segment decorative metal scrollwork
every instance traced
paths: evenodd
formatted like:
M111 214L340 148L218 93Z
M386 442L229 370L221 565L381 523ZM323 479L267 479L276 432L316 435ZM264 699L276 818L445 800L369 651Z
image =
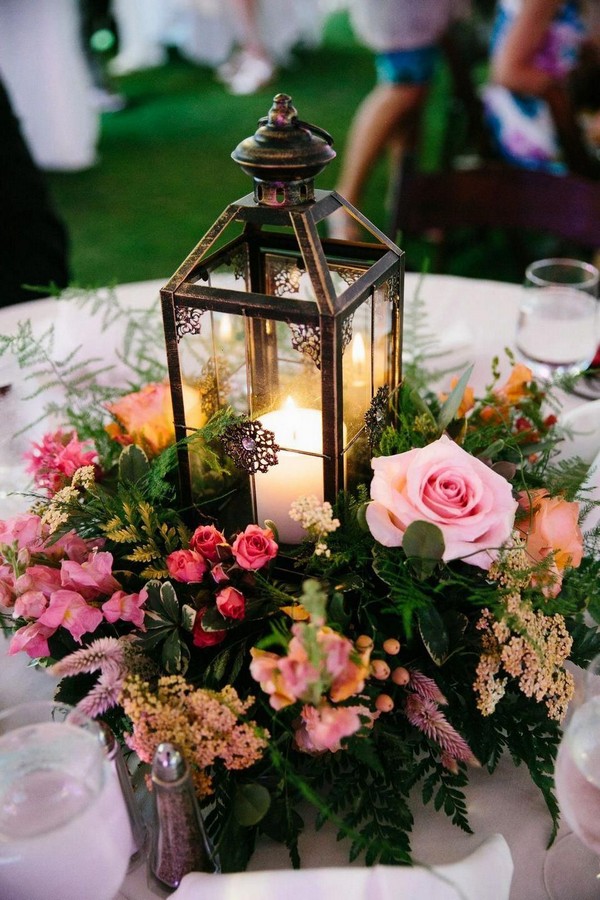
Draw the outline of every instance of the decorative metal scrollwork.
M386 299L391 303L398 306L400 299L401 279L399 274L393 274L387 282L387 295Z
M230 367L227 361L222 357L218 357L216 361L210 358L202 368L197 387L200 396L201 406L208 419L221 408L222 404L220 397L230 394Z
M293 348L310 358L320 371L321 363L320 326L314 326L289 322L288 324L292 335L291 343Z
M390 391L389 386L385 385L378 389L372 400L369 408L365 414L364 419L370 447L372 449L380 440L384 430L386 422L386 413L389 401Z
M298 293L300 289L300 280L302 275L302 271L298 266L296 261L280 257L269 256L269 267L273 282L273 295L281 297L288 293Z
M348 318L343 321L342 326L342 354L351 342L353 335L353 320L354 316L350 315Z
M339 275L348 286L350 286L356 282L361 275L363 275L365 270L354 267L341 267L336 266L333 270Z
M188 334L199 335L201 332L201 317L205 311L203 308L182 306L176 307L176 332L178 341L184 336Z
M268 429L264 429L259 421L247 420L227 427L222 435L221 440L225 451L232 459L237 467L251 474L259 472L265 472L279 461L277 455L280 448L275 442L275 434Z

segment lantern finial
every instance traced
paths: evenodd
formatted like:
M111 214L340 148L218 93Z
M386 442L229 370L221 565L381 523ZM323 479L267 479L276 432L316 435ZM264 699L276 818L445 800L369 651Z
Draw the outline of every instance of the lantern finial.
M241 142L232 153L232 157L254 181L254 195L257 203L268 206L285 207L294 206L312 201L314 197L314 178L336 155L332 147L333 140L327 132L318 127L299 120L290 96L280 93L275 96L268 116L259 119L259 127L254 135Z

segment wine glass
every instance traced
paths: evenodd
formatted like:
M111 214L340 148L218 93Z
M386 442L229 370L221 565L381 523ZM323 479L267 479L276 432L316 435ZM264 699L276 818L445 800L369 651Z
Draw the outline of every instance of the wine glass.
M600 896L600 655L589 663L582 682L578 684L569 719L560 744L555 767L555 787L562 817L572 831L557 840L546 855L544 870L544 882L551 900L563 900L568 897L577 896L578 900L597 900Z
M39 701L20 705L0 713L0 897L7 900L112 900L125 878L131 851L132 839L128 815L117 779L104 751L96 724L71 707L53 702Z
M516 330L516 345L518 353L539 379L546 380L557 374L576 375L585 370L593 360L598 346L597 319L599 272L592 264L576 260L555 258L536 261L527 268Z

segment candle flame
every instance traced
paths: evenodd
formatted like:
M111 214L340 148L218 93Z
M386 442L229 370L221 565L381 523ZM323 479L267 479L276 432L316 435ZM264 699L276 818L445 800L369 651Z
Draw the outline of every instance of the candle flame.
M284 404L284 409L288 412L293 412L297 409L297 405L293 398L289 394Z

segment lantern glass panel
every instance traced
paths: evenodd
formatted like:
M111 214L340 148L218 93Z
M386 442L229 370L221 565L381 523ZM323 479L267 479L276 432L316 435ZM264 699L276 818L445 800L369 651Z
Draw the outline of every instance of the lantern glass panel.
M351 442L364 425L364 416L371 402L372 392L371 372L372 368L372 353L371 349L372 339L372 305L370 297L348 320L347 343L344 350L342 359L343 383L343 417L347 432L347 440Z
M393 316L394 306L390 298L391 290L391 283L387 280L375 290L373 305L373 395L381 386L394 384L393 359L393 351L391 337L393 330Z

